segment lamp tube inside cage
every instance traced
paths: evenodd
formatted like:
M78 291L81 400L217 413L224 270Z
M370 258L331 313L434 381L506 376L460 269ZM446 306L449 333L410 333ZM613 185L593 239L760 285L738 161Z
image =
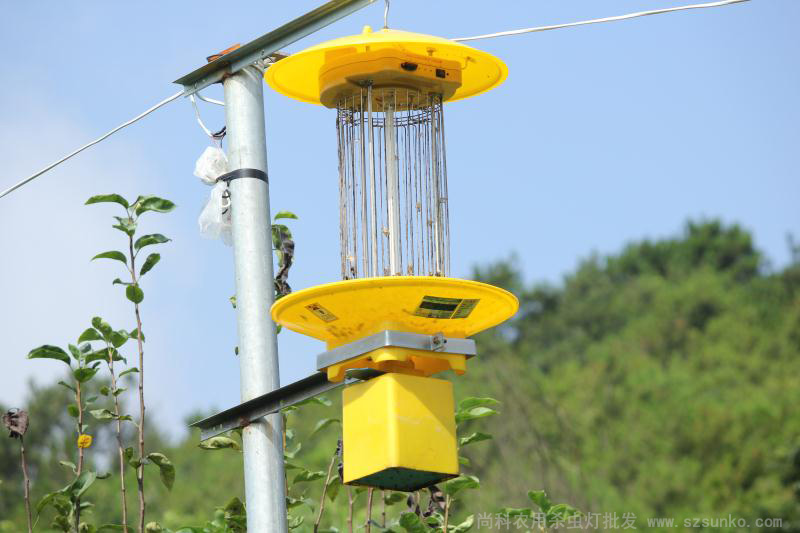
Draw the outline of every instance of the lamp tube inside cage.
M442 99L440 94L405 88L378 88L366 83L360 91L341 100L337 107L337 128L339 140L341 251L342 278L346 279L393 275L447 276L449 272L449 222Z

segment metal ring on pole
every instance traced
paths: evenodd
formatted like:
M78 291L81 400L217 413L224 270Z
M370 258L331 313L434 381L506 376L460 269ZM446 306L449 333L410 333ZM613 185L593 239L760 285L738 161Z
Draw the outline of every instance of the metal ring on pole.
M232 180L246 177L255 178L265 182L265 183L269 183L268 176L264 171L252 168L241 168L222 175L217 178L217 181L223 181L229 184Z

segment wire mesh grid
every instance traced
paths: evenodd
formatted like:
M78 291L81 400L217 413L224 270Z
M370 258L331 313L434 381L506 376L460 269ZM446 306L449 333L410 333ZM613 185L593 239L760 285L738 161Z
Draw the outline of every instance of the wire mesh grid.
M340 187L340 218L341 270L343 279L396 275L416 275L445 276L449 275L450 259L446 156L441 95L401 88L374 88L368 85L355 94L341 100L337 109L337 123Z

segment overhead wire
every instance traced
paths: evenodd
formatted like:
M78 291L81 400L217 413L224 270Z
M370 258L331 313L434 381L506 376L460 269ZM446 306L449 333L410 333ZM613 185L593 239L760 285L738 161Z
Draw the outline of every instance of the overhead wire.
M616 21L672 12L684 10L710 8L718 7L750 1L751 0L724 0L720 1L651 10L638 12L622 15L561 24L527 28L474 36L454 38L453 41L461 42L530 33L586 25Z
M177 99L183 94L183 89L159 102L133 118L121 124L94 140L84 145L58 160L54 162L37 172L27 177L6 190L0 192L0 198L5 196L66 161L88 148L95 145L109 137L115 133L136 122L165 105Z
M211 103L216 103L224 106L224 103L202 97L199 92L188 96L192 104L197 121L201 128L211 140L213 144L219 148L221 139L224 137L226 128L224 127L219 131L215 133L210 130L204 123L201 117L199 109L197 105L195 96L204 101L211 101Z
M751 0L723 0L712 2L644 11L622 15L555 25L534 27L474 36L456 38L451 40L460 42L537 32L600 23L616 21L683 10L719 7L733 4L747 2ZM85 150L95 145L167 104L177 99L184 94L183 89L161 101L129 120L115 127L96 139L86 144L1 192L0 199ZM213 139L219 139L224 131L213 133L203 124L194 97L192 101L198 122L205 132ZM197 93L197 98L209 103L224 106L224 102L210 98L204 97ZM384 27L388 27L389 0L385 0L384 19Z

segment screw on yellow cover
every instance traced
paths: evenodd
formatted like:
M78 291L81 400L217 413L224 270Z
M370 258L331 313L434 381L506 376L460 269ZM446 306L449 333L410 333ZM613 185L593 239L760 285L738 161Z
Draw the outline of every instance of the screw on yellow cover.
M446 101L454 101L466 98L488 91L501 84L507 76L508 69L502 60L486 52L445 38L391 29L383 29L375 32L367 25L361 34L343 37L324 42L287 57L268 67L264 76L267 84L279 93L307 103L320 104L320 75L327 64L345 53L357 54L380 50L393 49L403 53L414 54L448 62L457 62L461 69L461 85Z

